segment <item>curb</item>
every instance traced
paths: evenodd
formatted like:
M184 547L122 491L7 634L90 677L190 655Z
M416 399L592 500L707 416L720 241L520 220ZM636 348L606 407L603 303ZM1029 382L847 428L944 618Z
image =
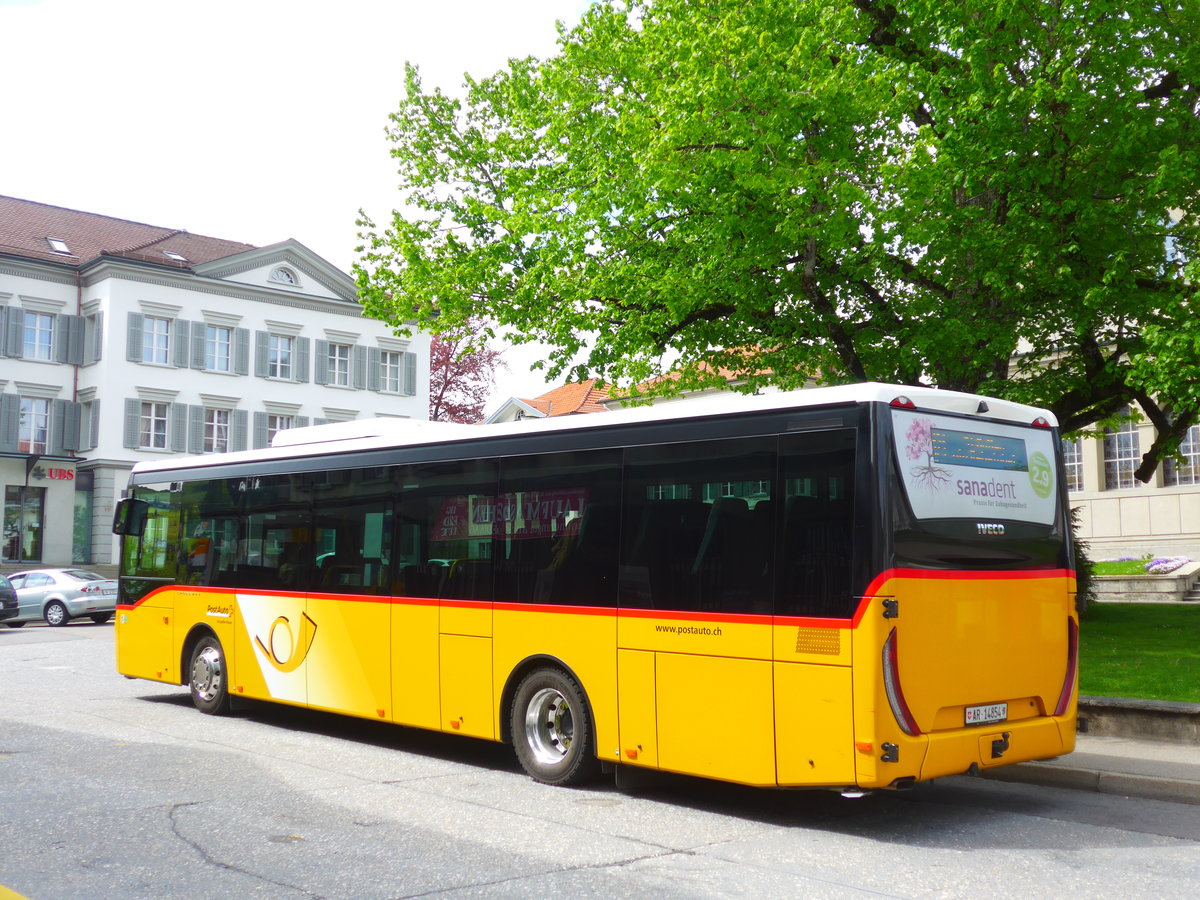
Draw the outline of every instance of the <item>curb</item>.
M1105 794L1196 805L1200 805L1200 782L1179 780L1174 778L1149 776L1071 767L1069 763L1029 762L985 772L984 777L998 781L1080 790Z
M1078 700L1078 731L1082 734L1200 745L1200 703L1103 697L1080 696Z

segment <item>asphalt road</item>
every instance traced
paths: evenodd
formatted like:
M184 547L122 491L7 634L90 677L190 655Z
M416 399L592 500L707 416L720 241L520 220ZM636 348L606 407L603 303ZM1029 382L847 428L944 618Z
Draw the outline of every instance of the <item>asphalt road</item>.
M503 746L258 703L228 718L205 717L193 710L184 689L125 680L113 671L113 627L83 621L57 630L39 625L0 630L0 886L29 898L384 898L446 896L943 898L1014 897L1165 898L1200 894L1200 807L966 778L851 801L825 792L770 792L663 776L628 793L606 783L584 791L539 786L523 776Z

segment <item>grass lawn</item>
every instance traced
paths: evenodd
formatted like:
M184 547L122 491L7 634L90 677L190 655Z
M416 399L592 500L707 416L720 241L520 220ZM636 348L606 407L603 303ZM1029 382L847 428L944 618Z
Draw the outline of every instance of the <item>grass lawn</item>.
M1146 575L1146 560L1139 559L1128 561L1093 561L1093 574L1099 576L1122 575Z
M1081 622L1080 649L1080 695L1200 702L1200 605L1094 603L1090 605Z

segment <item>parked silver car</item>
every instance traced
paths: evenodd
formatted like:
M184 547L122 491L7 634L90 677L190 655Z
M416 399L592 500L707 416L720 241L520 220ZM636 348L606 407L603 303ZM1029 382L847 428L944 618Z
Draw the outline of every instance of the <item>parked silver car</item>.
M99 625L107 622L115 610L117 598L117 582L82 568L28 570L12 573L7 576L18 596L18 615L3 622L10 627L19 627L29 621L43 619L52 626L66 625L72 618L87 616Z
M17 594L5 575L0 574L0 621L9 619L18 615L18 601Z

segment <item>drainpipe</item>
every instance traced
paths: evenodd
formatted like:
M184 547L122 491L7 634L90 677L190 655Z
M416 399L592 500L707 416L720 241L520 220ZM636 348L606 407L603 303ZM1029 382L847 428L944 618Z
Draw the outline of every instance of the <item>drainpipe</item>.
M76 273L75 277L77 290L77 303L76 316L82 318L82 283L80 270L76 267ZM72 362L73 370L72 403L78 403L79 370L80 366ZM71 452L73 456L77 452L73 450Z

